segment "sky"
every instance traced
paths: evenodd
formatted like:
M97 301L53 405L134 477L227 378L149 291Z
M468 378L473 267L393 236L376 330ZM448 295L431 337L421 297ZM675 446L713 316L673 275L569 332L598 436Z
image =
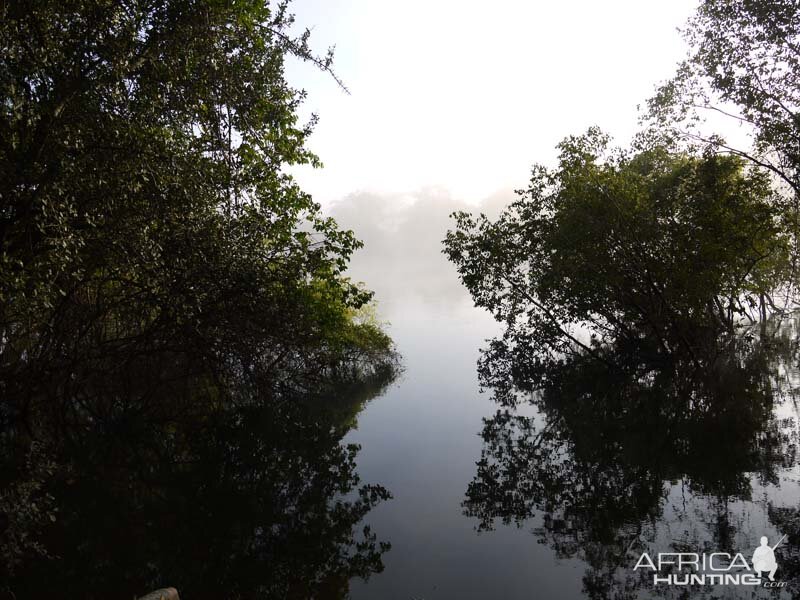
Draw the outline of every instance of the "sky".
M298 183L344 228L353 230L365 245L352 258L347 274L374 291L380 314L390 320L416 306L425 310L472 311L472 303L453 266L442 253L442 240L452 223L449 214L456 210L482 211L495 216L515 197L514 190L526 187L533 163L554 164L557 143L567 135L583 133L590 125L599 125L623 146L636 131L639 115L636 107L652 95L657 84L671 77L687 50L678 30L695 10L695 0L580 1L570 0L535 2L496 0L491 3L462 0L294 0L298 34L306 27L312 30L310 43L320 55L335 44L335 71L351 92L345 94L330 76L296 60L287 64L287 80L309 94L300 118L316 113L320 120L308 144L325 165L323 169L293 168Z
M419 190L439 189L466 203L476 203L499 192L525 186L532 163L554 161L556 143L567 135L581 133L591 125L598 125L624 144L637 128L637 106L651 96L656 85L669 77L687 50L678 31L696 7L696 1L524 1L498 0L490 3L465 0L296 0L292 5L299 27L312 29L311 44L321 54L335 44L335 70L351 92L344 93L332 78L310 66L293 62L286 69L289 82L309 92L302 116L315 112L320 120L308 144L326 165L322 171L304 167L292 171L306 191L328 208L352 194L391 194L395 201L407 195L411 203Z

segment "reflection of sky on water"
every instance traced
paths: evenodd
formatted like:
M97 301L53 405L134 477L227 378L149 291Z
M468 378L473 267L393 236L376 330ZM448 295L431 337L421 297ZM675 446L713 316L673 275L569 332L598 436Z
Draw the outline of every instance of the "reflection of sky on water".
M393 333L405 360L405 375L386 395L373 401L360 416L358 428L347 439L360 443L359 472L366 482L379 482L391 490L395 498L377 507L367 518L373 529L392 542L392 550L383 557L387 569L364 584L353 582L353 598L479 598L582 597L582 578L586 569L580 549L572 558L557 558L549 543L541 543L554 535L546 525L541 512L519 527L498 525L494 531L475 533L476 521L463 515L462 502L482 449L481 419L491 417L497 411L488 394L479 394L475 365L483 340L497 332L497 326L484 314L461 309L450 313L423 302L407 305L406 310L390 315ZM660 517L648 523L632 523L627 565L613 573L623 587L641 551L717 551L712 534L717 519L726 518L732 531L731 545L750 559L761 535L767 535L773 543L782 535L768 519L769 507L798 508L800 477L797 464L778 470L779 484L760 483L756 474L750 477L752 492L750 500L732 499L722 505L718 499L692 493L685 481L665 482ZM777 415L788 420L786 434L796 437L796 410L791 400L777 406ZM727 585L724 598L753 593L749 588L738 591ZM517 412L533 416L536 410L527 405ZM792 382L800 384L797 369L792 371Z
M452 312L425 302L408 303L405 310L386 315L392 321L392 333L404 358L405 374L385 396L374 400L359 417L358 427L346 439L363 445L358 458L359 473L366 483L379 482L392 492L394 499L377 506L366 518L375 531L392 543L392 550L384 555L385 571L364 584L357 581L352 584L352 598L455 598L530 597L534 589L544 597L558 597L570 588L579 593L581 567L577 561L553 562L550 550L537 542L528 529L508 528L476 536L473 522L462 515L461 505L468 482L472 479L482 443L477 434L482 420L496 411L486 395L478 393L475 364L482 341L498 331L490 317L463 307Z
M767 535L773 544L784 532L769 519L776 508L797 510L800 498L800 473L794 461L775 469L777 482L761 482L759 474L748 475L751 491L749 498L714 498L692 490L691 482L684 479L664 482L660 505L655 507L652 519L624 524L615 539L626 546L615 548L581 548L579 532L570 531L570 524L539 511L519 527L497 523L493 531L476 532L477 521L464 515L465 491L477 472L475 463L480 458L482 419L494 416L498 407L480 393L476 374L477 351L502 329L484 312L471 308L469 298L457 281L455 271L437 251L447 226L447 213L460 207L452 198L417 205L408 202L387 207L385 198L351 197L333 211L344 225L359 230L374 254L365 250L354 260L353 277L367 281L376 291L382 317L391 321L391 332L404 358L405 374L386 394L372 402L359 417L359 427L346 438L363 446L357 463L365 483L382 483L395 498L379 506L368 517L369 524L393 545L383 559L387 569L366 583L353 581L352 598L583 598L590 563L604 552L615 557L617 568L608 565L594 572L606 591L595 591L596 598L619 593L620 597L650 597L655 591L632 569L641 552L712 551L734 550L750 559L761 535ZM781 400L776 406L784 447L790 453L797 443L797 390L800 389L800 372L795 365L779 364L775 373L783 380ZM691 591L691 597L790 597L788 589L781 592L732 585ZM563 539L578 535L572 552L556 552ZM678 597L687 590L659 587L656 596ZM530 405L517 410L543 424ZM787 541L777 552L779 566L789 550Z

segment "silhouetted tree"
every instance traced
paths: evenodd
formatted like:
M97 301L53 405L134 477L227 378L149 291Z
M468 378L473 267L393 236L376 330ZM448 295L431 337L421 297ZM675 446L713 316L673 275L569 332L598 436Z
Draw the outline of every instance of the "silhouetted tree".
M445 238L445 249L477 305L486 308L507 327L503 338L494 342L488 353L517 352L516 367L527 372L544 371L550 362L577 352L601 359L604 346L633 346L652 355L670 356L679 353L695 361L705 347L714 348L720 335L731 337L738 320L758 318L766 297L785 280L788 269L788 243L772 201L773 193L766 175L747 171L739 158L712 155L692 156L658 146L635 152L609 152L607 137L594 128L584 136L567 138L558 146L561 151L557 169L534 166L530 186L495 221L461 212L455 214L456 226ZM578 332L581 327L592 335L587 339Z

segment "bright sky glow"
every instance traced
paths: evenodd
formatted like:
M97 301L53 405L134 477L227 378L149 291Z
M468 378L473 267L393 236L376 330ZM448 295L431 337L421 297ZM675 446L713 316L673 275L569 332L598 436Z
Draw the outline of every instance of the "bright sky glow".
M309 144L325 164L324 170L294 169L302 187L325 205L356 191L403 193L431 186L450 191L454 196L474 203L499 189L523 187L532 163L553 161L555 144L568 134L580 133L595 123L613 135L619 143L625 143L637 128L638 108L652 93L656 84L670 77L686 50L678 29L695 10L695 0L647 1L590 1L564 0L557 2L422 0L296 0L292 6L299 26L312 28L312 45L322 54L329 45L336 44L336 70L352 93L344 94L332 79L307 65L289 64L288 80L309 92L306 111L317 113L321 120Z

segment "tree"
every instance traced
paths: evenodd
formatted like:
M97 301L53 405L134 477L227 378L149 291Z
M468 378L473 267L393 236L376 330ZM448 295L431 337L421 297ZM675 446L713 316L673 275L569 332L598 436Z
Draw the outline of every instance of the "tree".
M308 32L294 36L287 2L187 0L26 0L0 3L0 444L0 529L14 534L0 572L50 549L39 544L37 532L60 527L49 519L64 507L66 474L87 472L76 454L95 439L122 440L133 453L165 443L160 454L149 454L143 472L172 467L169 443L181 441L181 458L197 456L211 424L234 422L241 408L269 408L275 431L292 432L289 406L306 392L327 389L332 382L357 383L377 373L392 373L395 359L390 338L363 313L372 294L343 276L349 257L359 243L352 232L341 230L286 172L287 165L320 162L304 145L314 123L300 124L296 113L305 93L291 87L284 77L284 59L294 55L330 72L332 56L316 57L308 46ZM374 566L375 554L367 538L351 567L343 557L333 564L338 547L320 555L319 570L336 572L336 581ZM351 528L380 495L341 506L339 540L345 544ZM329 469L344 495L355 485L351 454L335 448L340 466ZM284 471L261 464L236 477L262 477L266 488L281 489ZM332 500L319 493L320 507Z
M787 243L772 201L773 193L767 175L746 169L741 159L729 156L681 154L660 145L630 152L608 150L608 138L595 128L583 136L566 138L560 145L559 166L553 170L536 165L528 189L495 221L461 212L455 215L456 227L446 235L445 250L477 304L490 310L507 328L502 340L494 341L487 354L507 354L510 347L520 358L515 367L542 374L552 362L574 354L588 354L603 361L603 348L628 346L656 358L679 355L695 361L722 336L732 337L738 319L758 319L754 309L769 301L769 294L783 281L787 268Z
M58 406L74 406L89 372L115 376L135 355L159 353L177 365L185 356L221 375L253 373L274 387L326 375L390 349L391 341L372 324L356 322L352 316L371 296L342 277L350 253L360 245L351 232L341 230L285 172L286 165L319 162L303 145L314 123L298 124L297 109L305 95L284 80L284 58L292 54L330 71L330 55L320 59L310 52L307 33L293 37L287 2L211 2L203 0L124 1L4 2L0 8L0 199L0 393L24 415L36 404L58 398Z
M800 127L800 5L796 2L755 2L748 0L704 0L688 24L685 37L690 46L690 55L679 67L675 77L662 85L648 103L647 119L659 133L707 146L715 151L737 155L770 173L780 194L776 198L791 232L792 257L791 276L787 280L784 305L797 304L796 291L800 261ZM752 138L752 147L733 144L707 127L711 115L744 128Z
M660 87L655 97L650 100L650 116L678 132L746 158L773 173L796 194L800 189L800 123L798 116L800 105L800 5L796 2L756 2L749 0L704 0L689 23L685 35L691 49L690 57L681 64L675 77ZM710 110L751 127L754 140L754 148L733 148L717 137L702 133L695 126Z

